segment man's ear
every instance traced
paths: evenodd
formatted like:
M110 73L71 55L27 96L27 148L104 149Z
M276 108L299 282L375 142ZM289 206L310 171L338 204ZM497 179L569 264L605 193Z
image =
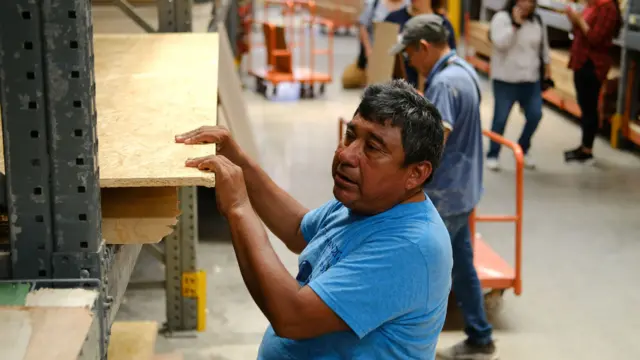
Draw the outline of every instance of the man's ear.
M425 51L428 50L430 45L429 44L426 40L420 40L420 50L421 50Z
M432 164L428 161L422 161L422 162L410 165L409 175L406 181L406 190L410 190L420 186L429 178L433 171Z

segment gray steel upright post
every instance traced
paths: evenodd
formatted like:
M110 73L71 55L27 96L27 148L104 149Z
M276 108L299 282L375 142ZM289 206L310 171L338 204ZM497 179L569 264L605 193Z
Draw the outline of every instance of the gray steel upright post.
M12 268L12 279L72 279L89 278L102 280L101 300L105 300L105 253L101 233L101 217L99 175L97 149L95 90L91 4L85 0L15 0L0 2L0 103L2 110L4 151L6 168ZM105 320L106 312L97 314Z
M32 0L0 2L0 37L2 45L1 95L4 144L9 200L13 272L13 278L77 278L84 277L101 278L101 216L97 150L95 91L90 3L82 0L56 0L42 1L40 6Z

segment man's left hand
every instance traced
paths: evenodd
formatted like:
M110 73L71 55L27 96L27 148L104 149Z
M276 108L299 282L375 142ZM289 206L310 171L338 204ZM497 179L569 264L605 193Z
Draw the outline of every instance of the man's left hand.
M248 206L251 206L246 187L242 169L233 163L227 158L221 155L213 155L209 156L186 160L186 167L194 167L204 171L209 171L215 173L216 177L216 198L217 206L222 215L226 217L234 211L240 210Z

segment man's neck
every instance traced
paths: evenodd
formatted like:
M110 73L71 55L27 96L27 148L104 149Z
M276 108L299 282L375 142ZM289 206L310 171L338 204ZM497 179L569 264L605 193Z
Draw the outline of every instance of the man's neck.
M438 59L433 65L433 66L426 71L426 74L422 74L425 78L429 77L430 74L433 70L436 65L437 64L447 55L451 52L451 48L446 44L439 48L433 48L433 51L437 51L439 56L438 55Z

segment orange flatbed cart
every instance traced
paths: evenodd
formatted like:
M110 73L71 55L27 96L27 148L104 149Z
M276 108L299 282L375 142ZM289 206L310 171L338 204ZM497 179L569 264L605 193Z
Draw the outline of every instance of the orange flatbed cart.
M333 31L328 34L328 45L326 49L316 48L317 44L315 40L316 33L315 25L323 25L333 30L333 23L329 21L315 17L315 1L287 0L264 0L265 15L269 7L274 6L283 7L285 25L281 26L265 21L261 23L254 21L254 23L261 24L264 35L264 44L251 44L249 53L256 49L264 48L266 53L265 66L260 68L253 68L253 62L249 56L251 67L248 73L256 79L256 90L267 97L267 84L271 84L273 94L277 94L277 88L280 83L297 83L301 85L300 98L315 98L315 84L319 85L319 93L324 94L326 84L331 83L333 79ZM308 16L302 20L303 29L296 29L294 22L294 16L301 9L308 12ZM328 59L328 72L318 71L316 57L326 55Z
M502 296L506 290L513 289L515 295L519 296L522 292L522 238L524 171L524 155L520 145L488 130L483 130L483 135L509 149L513 152L515 160L515 178L516 182L515 191L515 214L507 215L477 215L475 209L469 219L472 236L472 244L474 251L474 263L482 287L485 292L486 308L493 309L500 307L502 300ZM480 233L475 231L477 222L503 222L515 224L515 241L513 266L486 243ZM341 143L345 130L345 126L349 121L339 118L339 140Z

